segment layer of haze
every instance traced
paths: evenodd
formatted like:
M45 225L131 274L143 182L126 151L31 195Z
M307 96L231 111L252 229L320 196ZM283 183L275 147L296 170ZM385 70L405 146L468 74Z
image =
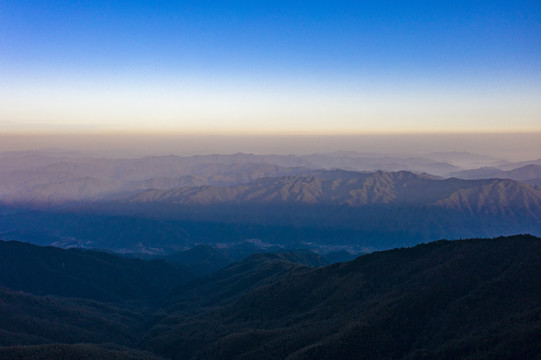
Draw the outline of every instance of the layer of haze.
M512 161L541 159L541 133L505 134L428 134L385 134L338 136L219 136L197 135L106 135L102 134L86 135L69 134L57 135L20 135L0 136L0 152L50 149L75 150L110 157L135 157L153 155L166 155L173 154L185 156L201 154L230 154L240 152L262 154L294 154L298 155L339 151L353 151L367 154L420 155L435 152L469 152L488 155Z
M73 132L77 133L176 132L199 134L276 134L289 135L314 134L454 132L541 132L541 3L537 1L463 1L441 2L393 1L159 1L53 1L5 1L0 6L0 134L16 134Z

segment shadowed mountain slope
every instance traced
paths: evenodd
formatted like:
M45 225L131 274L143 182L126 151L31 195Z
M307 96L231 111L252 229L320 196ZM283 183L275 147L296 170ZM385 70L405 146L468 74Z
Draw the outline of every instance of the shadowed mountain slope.
M166 299L167 303L176 307L180 304L174 299L178 299L184 304L188 301L190 307L202 307L207 308L226 303L259 286L270 283L285 275L297 272L308 271L311 267L302 263L307 261L312 264L317 257L301 256L291 252L277 254L269 253L254 254L243 260L232 264L208 276L196 279L189 283L173 290Z
M307 250L295 250L293 251L287 251L279 252L271 254L264 254L265 256L270 257L277 257L278 259L311 267L320 267L325 266L330 264L324 257Z
M171 254L163 257L166 261L182 264L193 270L199 274L209 274L247 257L254 253L261 252L261 249L237 249L233 248L223 249L219 249L213 248L207 245L199 245L191 249L184 251ZM270 257L275 257L282 260L301 264L312 267L316 267L328 265L329 263L325 258L313 252L306 250L294 250L290 251L272 251L264 255Z
M410 248L368 254L350 262L313 270L289 266L285 263L267 263L254 258L226 269L213 280L176 290L168 299L164 316L142 339L147 348L177 359L390 359L460 358L481 359L539 359L541 332L541 239L529 236L515 236L506 238L435 242ZM195 312L192 304L220 293L228 293L228 301L208 301ZM256 271L250 278L265 279L236 286L245 273ZM266 273L265 269L270 265L280 268Z
M213 248L207 245L199 245L181 252L177 252L163 257L166 261L185 265L200 274L207 274L220 269L236 261L235 259L226 252L219 249Z
M540 359L541 348L541 239L526 234L509 237L436 242L360 256L354 261L314 269L303 264L317 265L320 259L310 252L292 252L256 254L205 277L196 279L177 287L166 296L160 306L127 298L124 303L105 303L93 300L34 295L0 287L0 357L8 359L30 358L53 359L104 358L111 359L157 358L156 353L168 359L428 359ZM103 253L45 248L8 242L3 244L2 254L6 253L6 245L17 246L18 251L7 249L12 255L24 250L47 276L52 276L53 263L61 257L76 254L79 262L85 254L112 264ZM101 269L117 281L117 271L134 271L131 259L121 259L114 266ZM67 266L65 277L55 279L69 289L72 285L67 276L80 276L78 267ZM146 280L138 272L143 288ZM22 269L10 270L12 277ZM5 256L0 263L5 267Z
M163 360L163 358L151 353L111 344L49 344L45 345L22 346L4 347L0 347L0 357L4 360L19 360L24 359L33 360L31 359L42 360L48 359L55 360L96 360L94 359L107 360Z
M102 252L77 249L61 249L53 247L41 247L24 243L12 241L8 242L0 241L0 285L40 295L54 295L103 300L150 299L162 296L173 287L189 281L194 277L190 271L180 265L176 266L160 260L148 261L137 259L129 259Z
M97 343L114 342L118 344L126 345L134 342L146 318L134 307L117 304L110 304L83 299L48 296L37 296L0 287L0 346L10 346L32 344L65 343Z

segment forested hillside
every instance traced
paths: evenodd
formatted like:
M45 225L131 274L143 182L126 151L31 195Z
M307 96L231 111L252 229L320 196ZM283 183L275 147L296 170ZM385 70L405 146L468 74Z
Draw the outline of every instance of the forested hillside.
M113 255L79 250L63 250L10 242L2 243L0 264L5 270L11 265L9 259L52 276L57 273L53 296L43 296L44 288L35 286L28 278L20 277L14 285L25 292L8 289L9 284L4 281L0 293L0 355L7 359L31 358L48 359L100 358L109 359L161 358L170 359L422 359L430 358L449 359L540 359L541 348L541 239L526 234L509 237L434 242L413 247L370 253L349 262L323 266L323 260L308 252L290 252L254 255L215 272L186 282L182 273L156 274L154 266L174 268L170 263L128 259ZM108 302L78 298L70 279L80 276L72 260L90 272L94 266L103 277L132 274L141 279L142 289L149 273L157 279L168 277L169 293L149 292L149 297L140 297L138 292L125 292ZM101 284L81 280L81 287ZM54 267L59 260L71 266ZM170 288L176 280L183 285ZM69 293L70 298L58 296Z

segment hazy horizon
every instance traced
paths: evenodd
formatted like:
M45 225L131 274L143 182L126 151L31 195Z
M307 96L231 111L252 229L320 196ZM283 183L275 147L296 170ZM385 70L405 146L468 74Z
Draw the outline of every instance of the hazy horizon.
M0 152L53 149L93 153L102 156L125 157L136 157L158 155L175 155L184 156L214 154L252 153L257 154L289 154L300 155L346 151L369 154L410 156L415 155L424 155L435 152L469 152L511 161L521 161L541 159L541 133L503 134L494 133L474 134L426 134L375 134L353 135L236 135L136 134L20 134L0 135Z
M219 153L302 154L342 151L412 155L443 151L462 151L485 154L513 161L541 158L541 44L538 24L541 17L541 5L527 2L475 2L432 3L323 1L308 5L298 2L163 2L159 4L120 1L113 4L103 1L77 3L28 1L0 4L0 127L0 151L57 148L91 152L113 156L186 155Z

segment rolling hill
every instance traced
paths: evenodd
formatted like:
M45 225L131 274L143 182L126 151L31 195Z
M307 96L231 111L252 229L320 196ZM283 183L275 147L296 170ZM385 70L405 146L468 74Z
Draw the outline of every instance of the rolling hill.
M452 359L460 358L493 359L539 358L541 331L541 239L528 236L517 236L509 238L443 241L366 255L347 263L311 270L305 268L277 266L271 269L268 259L253 259L249 262L225 269L209 280L176 290L165 303L164 316L143 337L144 346L173 359L355 359L420 359L429 358ZM250 278L262 279L238 286L238 277L246 272L246 265L250 265ZM228 301L200 301L215 296L217 290Z
M191 271L181 265L175 265L160 260L150 261L124 258L116 255L96 251L77 249L61 249L54 247L42 247L24 243L12 241L8 242L0 241L0 285L11 289L23 291L38 295L52 295L82 298L106 301L120 301L130 299L148 300L158 298L174 287L187 282L195 277Z
M128 359L381 359L538 359L541 351L541 239L528 234L490 239L443 240L411 247L372 253L349 262L324 266L317 255L306 252L291 252L256 254L211 274L186 282L174 288L158 302L140 299L137 292L125 293L114 302L59 296L40 296L31 279L18 279L29 283L24 292L0 286L0 354L1 358L77 359L81 358ZM146 278L135 271L132 259L112 260L113 255L77 250L55 249L3 242L1 264L11 257L29 267L40 267L44 276L54 276L54 263L58 260L83 262L83 256L92 256L93 266L102 266L100 272L118 281L117 274L136 274L145 288ZM64 274L56 277L57 294L71 293L73 285L69 277L80 278L80 266L63 266ZM156 266L155 262L139 260L136 267L141 269ZM21 270L11 270L12 276Z

